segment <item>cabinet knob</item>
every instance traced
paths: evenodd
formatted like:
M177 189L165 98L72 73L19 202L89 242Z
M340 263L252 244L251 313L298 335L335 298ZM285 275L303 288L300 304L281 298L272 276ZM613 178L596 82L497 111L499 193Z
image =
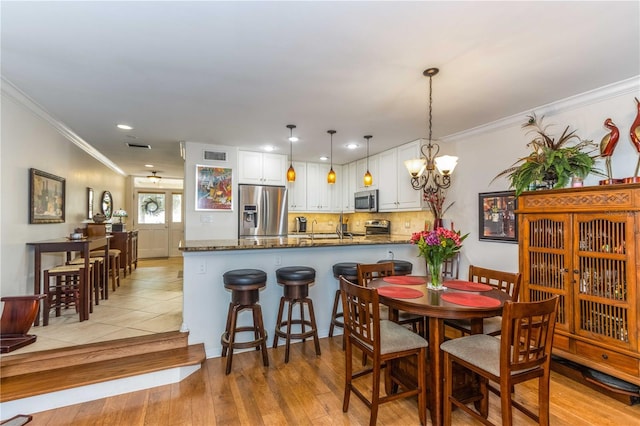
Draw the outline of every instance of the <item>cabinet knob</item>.
M608 355L607 354L603 354L601 355L604 360L607 360L608 359Z

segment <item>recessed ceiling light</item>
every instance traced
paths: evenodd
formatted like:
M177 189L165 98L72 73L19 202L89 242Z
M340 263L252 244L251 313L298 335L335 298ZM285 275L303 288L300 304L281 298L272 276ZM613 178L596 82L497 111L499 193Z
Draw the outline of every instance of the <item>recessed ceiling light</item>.
M125 124L117 124L117 127L122 130L131 130L134 128L130 126Z
M270 145L266 145L265 147L264 145L264 150L268 152L274 151L276 148L274 146Z
M154 165L150 164L145 164L145 167L150 168L156 167Z
M351 143L347 145L347 148L351 150L357 149L359 146L359 145L355 143Z
M326 156L321 156L320 159L322 161L327 161L329 158Z

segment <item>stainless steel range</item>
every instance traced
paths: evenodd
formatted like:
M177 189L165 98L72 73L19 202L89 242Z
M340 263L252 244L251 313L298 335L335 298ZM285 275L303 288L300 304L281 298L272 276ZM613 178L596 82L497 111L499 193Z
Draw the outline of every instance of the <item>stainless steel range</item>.
M365 223L365 235L367 238L372 237L390 237L390 220L372 219L374 220L367 220Z

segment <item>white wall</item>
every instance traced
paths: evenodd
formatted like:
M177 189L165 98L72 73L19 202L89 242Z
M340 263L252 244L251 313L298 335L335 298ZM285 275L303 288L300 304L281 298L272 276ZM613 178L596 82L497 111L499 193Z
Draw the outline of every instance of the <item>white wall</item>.
M602 125L607 118L611 118L620 130L620 138L612 159L613 178L633 176L638 156L630 141L629 130L637 112L634 96L640 98L640 78L635 78L599 89L582 95L537 108L476 129L452 136L442 143L443 151L459 155L459 162L452 179L452 187L447 194L447 201L456 201L446 216L454 221L456 229L471 233L464 244L461 277L466 277L467 264L475 264L508 271L518 271L518 244L483 241L479 241L478 193L509 190L509 181L504 178L491 182L499 172L509 167L518 159L530 153L526 145L533 137L520 127L527 120L526 116L534 112L539 117L545 115L544 124L553 125L548 132L558 138L568 124L583 139L590 139L598 143L609 131ZM596 185L602 177L591 175L585 181L585 185ZM604 161L598 159L599 169L605 170Z
M237 148L230 146L219 146L194 142L186 142L185 147L186 154L185 165L184 193L185 207L185 240L230 239L237 239L238 232L237 211L237 200L232 198L232 211L196 211L195 184L196 165L205 165L228 168L232 168L233 194L238 194L237 153ZM222 151L227 153L227 162L204 160L204 150L211 151Z
M2 123L0 152L1 174L0 197L2 201L0 213L1 224L0 229L1 244L0 255L0 294L5 295L31 294L33 290L33 249L26 246L27 242L37 241L68 236L77 227L83 227L87 219L87 187L94 188L94 213L100 210L99 202L103 191L108 190L112 193L115 208L124 204L125 178L104 165L83 151L57 131L52 125L37 115L24 104L3 90L1 100L1 117ZM29 168L35 168L62 177L66 179L66 222L59 224L29 224ZM62 262L62 256L54 254L43 255L43 269Z

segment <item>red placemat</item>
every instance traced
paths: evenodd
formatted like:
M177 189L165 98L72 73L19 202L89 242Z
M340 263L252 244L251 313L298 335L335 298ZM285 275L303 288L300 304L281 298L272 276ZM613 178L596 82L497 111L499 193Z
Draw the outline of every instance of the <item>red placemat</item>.
M423 296L422 292L418 290L410 288L400 287L386 286L378 288L378 293L384 296L397 298L408 299L418 298Z
M383 281L393 284L410 285L414 285L425 284L426 282L424 278L413 276L389 276L387 277L383 277Z
M480 292L493 290L491 286L485 284L465 281L447 281L444 283L445 287L458 290L467 291L478 291Z
M442 300L452 303L464 306L475 307L495 307L500 306L501 302L499 300L485 296L465 293L446 293L441 296Z

